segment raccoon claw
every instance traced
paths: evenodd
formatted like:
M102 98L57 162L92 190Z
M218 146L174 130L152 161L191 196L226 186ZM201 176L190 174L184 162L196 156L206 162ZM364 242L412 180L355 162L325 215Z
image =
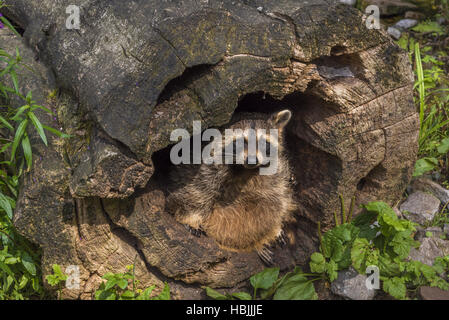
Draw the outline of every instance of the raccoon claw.
M276 242L282 247L286 246L287 244L286 236L284 232L285 231L281 231L277 238L276 237Z
M200 229L196 229L186 224L184 225L189 232L193 235L197 237L201 237L201 235L205 232Z
M265 247L258 251L257 251L259 258L268 266L273 266L274 264L272 251Z

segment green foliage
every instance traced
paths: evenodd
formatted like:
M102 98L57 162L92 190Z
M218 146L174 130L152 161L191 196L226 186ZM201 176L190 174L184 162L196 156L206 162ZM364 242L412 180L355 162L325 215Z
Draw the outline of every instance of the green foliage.
M33 100L32 91L24 94L19 90L19 74L25 68L31 70L23 61L18 49L12 56L0 47L0 299L25 299L31 297L42 297L44 293L42 288L39 251L16 231L13 225L13 211L16 205L19 180L23 173L31 169L32 161L32 148L28 134L34 129L40 137L43 143L47 145L47 137L43 126L36 115L37 111L52 113L46 108L39 105ZM0 20L2 24L17 34L9 21L3 15ZM23 102L21 106L17 108L10 106L19 101ZM59 136L65 136L56 129L51 130ZM0 7L4 7L1 0Z
M139 281L135 279L134 270L134 265L129 265L125 273L115 273L117 274L108 273L101 277L107 281L102 283L95 293L95 299L98 300L170 300L170 288L166 282L163 289L159 295L151 296L152 291L156 288L154 285L147 288L145 290L137 289Z
M314 274L304 274L298 266L293 271L287 273L283 276L279 278L279 268L268 268L254 275L250 279L250 283L253 288L253 296L245 292L240 292L229 294L223 294L211 288L206 287L206 294L210 297L216 300L234 300L269 299L271 298L275 300L317 300L318 298L313 283L313 281L320 279L319 277L312 279L307 278L310 276L314 276Z
M65 283L67 279L67 275L64 274L61 269L60 265L56 264L53 264L52 269L53 267L53 274L47 275L45 277L50 286L57 287L58 293L58 299L62 298L61 297L61 293L63 286Z
M428 20L421 23L414 27L411 33L403 33L402 37L398 40L398 45L409 52L411 60L414 64L414 68L416 79L414 87L416 92L415 99L419 112L420 124L419 147L419 159L415 166L414 176L419 176L425 173L439 169L442 164L447 161L447 156L449 149L449 115L447 111L449 106L449 79L447 75L447 66L444 61L447 61L447 50L437 47L435 39L442 38L441 42L444 47L444 38L448 31L446 27L439 24L435 21ZM448 5L447 1L444 1L439 5L447 10ZM428 37L432 37L432 41L433 45L429 45ZM425 43L424 47L419 43Z
M449 270L449 256L436 259L434 266L429 266L418 261L408 260L410 249L419 247L419 243L412 238L416 230L413 222L398 218L393 210L385 202L372 202L363 206L365 211L351 222L339 225L328 231L322 237L321 252L312 253L310 264L311 272L320 273L328 278L331 283L336 278L337 272L351 266L361 274L365 274L366 268L371 265L379 266L380 278L383 282L383 290L398 299L407 299L408 288L416 288L423 285L436 286L442 289L449 290L449 284L438 275ZM349 256L345 253L349 251Z

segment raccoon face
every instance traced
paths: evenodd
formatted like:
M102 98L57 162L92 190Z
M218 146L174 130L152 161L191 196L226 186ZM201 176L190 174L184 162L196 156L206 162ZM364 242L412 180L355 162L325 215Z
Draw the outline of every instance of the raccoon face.
M266 120L256 119L247 119L238 121L225 130L223 148L223 153L225 156L225 164L233 164L248 169L253 169L261 167L268 167L278 160L280 144L280 138L283 130L290 120L292 115L290 110L284 110L274 114Z

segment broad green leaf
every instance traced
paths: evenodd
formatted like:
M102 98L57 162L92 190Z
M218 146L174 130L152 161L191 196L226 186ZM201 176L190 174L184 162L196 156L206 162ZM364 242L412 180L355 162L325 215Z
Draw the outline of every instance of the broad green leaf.
M311 272L318 273L323 273L325 270L325 266L326 262L324 256L320 253L316 252L311 255L310 267L311 271Z
M438 160L435 158L427 157L419 159L416 163L413 174L413 177L419 176L427 172L435 169L438 165Z
M24 252L23 251L21 256L22 260L22 263L25 268L31 275L35 276L36 274L36 267L34 262L32 258L28 253Z
M338 265L331 259L325 266L326 272L329 278L330 282L333 282L338 276Z
M392 277L394 278L389 278L384 280L383 283L383 290L388 293L392 296L397 299L405 299L406 297L406 287L404 281L404 279L397 277Z
M295 274L285 280L278 288L275 293L273 297L274 300L317 300L318 298L312 281L308 280L304 275L300 274Z
M368 250L370 250L370 245L367 239L363 238L357 238L354 242L351 251L351 257L354 268L360 273L365 273L367 254L368 256Z
M441 154L445 154L449 152L449 137L448 137L444 139L443 139L440 144L437 148L438 152Z
M250 282L253 287L255 290L260 289L268 289L274 284L278 277L279 273L279 268L277 267L275 268L267 268L261 272L254 275L250 278Z

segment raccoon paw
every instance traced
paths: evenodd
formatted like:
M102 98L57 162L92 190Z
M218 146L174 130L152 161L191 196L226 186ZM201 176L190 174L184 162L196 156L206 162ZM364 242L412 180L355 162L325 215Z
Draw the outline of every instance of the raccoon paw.
M276 241L281 247L285 247L287 245L287 241L286 236L283 230L281 230L281 231L278 236L277 235Z
M264 264L268 266L272 266L274 265L273 256L273 252L266 247L263 247L263 248L257 251L259 257L263 262Z
M197 237L201 237L202 234L206 234L205 233L201 228L196 229L186 224L184 224L184 225L189 232L193 235Z

